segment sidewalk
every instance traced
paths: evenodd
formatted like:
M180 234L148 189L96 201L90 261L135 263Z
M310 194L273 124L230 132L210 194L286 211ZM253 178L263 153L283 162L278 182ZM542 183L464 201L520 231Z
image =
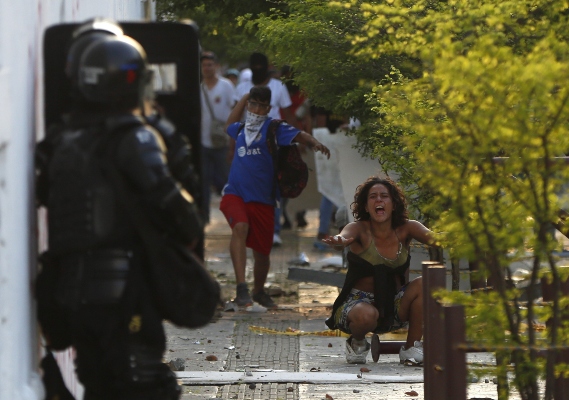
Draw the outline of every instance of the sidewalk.
M317 230L318 210L308 210L306 218L309 224L304 230L288 230L281 233L283 245L273 249L271 256L272 265L268 281L275 291L281 291L284 295L274 298L280 308L264 313L252 313L244 310L224 312L220 309L217 321L197 330L183 329L167 324L167 347L165 362L182 366L177 373L183 386L183 400L217 399L308 400L332 399L336 400L359 399L423 399L423 368L402 366L397 355L381 355L378 363L373 362L370 354L366 365L351 365L346 363L344 353L345 338L314 335L299 336L253 332L249 327L258 326L283 332L290 328L308 332L327 331L324 321L329 315L330 307L338 293L338 288L316 284L288 281L288 261L304 252L311 262L338 254L334 252L318 252L312 245ZM206 259L208 268L220 281L224 300L232 299L235 294L234 274L228 251L230 231L222 214L217 209L219 198L213 198L211 222L206 231ZM496 386L489 375L487 383L482 381L470 385L467 398L497 399ZM481 363L493 362L488 353L469 354L469 361ZM247 264L248 282L252 282L252 266ZM360 373L362 367L368 368L369 372ZM391 339L404 340L404 335Z

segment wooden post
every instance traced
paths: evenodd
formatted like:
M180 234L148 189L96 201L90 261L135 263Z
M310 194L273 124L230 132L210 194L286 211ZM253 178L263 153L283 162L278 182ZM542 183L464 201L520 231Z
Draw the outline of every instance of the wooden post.
M446 395L448 400L466 400L467 392L467 386L466 349L459 347L465 345L466 328L464 307L459 305L444 307L445 345L445 355Z
M569 378L565 378L561 377L555 379L554 392L554 399L565 399L569 398ZM545 277L541 279L542 295L544 302L553 302L554 298L554 287L553 283L548 283ZM569 350L565 349L556 351L556 363L569 363ZM560 286L560 296L569 296L569 278L568 280L562 281ZM565 309L560 309L560 321L561 325L569 318L568 314L569 310ZM560 268L569 268L568 266L557 267ZM548 327L550 324L548 321L547 323Z
M458 291L460 288L460 268L459 264L460 260L456 258L451 259L452 277L452 285L451 289L454 291Z
M432 292L446 287L446 267L436 262L426 261L422 263L423 275L423 307L424 329L424 386L425 400L446 400L446 396L441 398L442 388L446 387L444 368L445 361L444 356L444 345L445 341L443 321L442 308L432 297Z

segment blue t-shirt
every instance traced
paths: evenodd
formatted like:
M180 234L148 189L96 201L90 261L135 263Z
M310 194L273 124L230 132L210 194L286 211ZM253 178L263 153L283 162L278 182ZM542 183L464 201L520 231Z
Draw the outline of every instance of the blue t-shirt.
M257 138L247 147L244 130L238 131L241 123L234 123L227 127L227 134L236 140L235 149L228 180L222 193L236 195L242 198L245 203L252 202L275 205L275 199L273 195L273 182L274 178L273 159L267 144L267 131L271 118L268 118L264 123ZM291 145L293 139L301 131L283 122L278 127L275 134L279 146Z

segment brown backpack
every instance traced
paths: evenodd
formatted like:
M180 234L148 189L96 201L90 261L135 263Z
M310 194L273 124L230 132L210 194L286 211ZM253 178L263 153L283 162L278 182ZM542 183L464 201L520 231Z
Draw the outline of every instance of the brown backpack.
M295 144L287 146L278 146L276 140L276 131L279 125L285 121L274 119L269 124L267 135L267 141L270 152L273 158L275 169L275 181L278 185L281 197L290 198L295 198L299 196L307 185L308 179L308 166L303 160L297 145Z

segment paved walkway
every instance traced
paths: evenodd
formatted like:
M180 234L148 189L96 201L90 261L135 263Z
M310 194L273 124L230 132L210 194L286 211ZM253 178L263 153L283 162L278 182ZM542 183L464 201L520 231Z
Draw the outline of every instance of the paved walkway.
M353 399L423 399L422 369L415 367L406 367L399 364L398 355L382 355L378 363L373 363L370 355L366 365L350 365L345 362L344 349L345 338L314 335L296 336L251 331L251 325L282 331L292 328L308 332L327 331L324 322L330 311L330 306L338 294L338 288L311 283L292 282L287 279L289 261L304 252L311 262L339 254L316 251L312 245L317 229L317 209L307 212L308 225L305 229L283 231L283 245L271 253L272 265L268 281L282 296L274 298L280 308L266 313L252 313L244 310L225 312L219 310L218 318L205 327L193 330L178 328L167 324L168 344L165 361L182 366L183 370L178 372L183 388L183 399L260 399L264 400ZM224 300L233 299L235 287L234 276L228 252L230 231L222 215L216 208L219 199L213 199L212 220L206 231L206 258L208 268L221 283ZM487 383L483 380L470 386L468 398L497 399L496 386L489 375ZM468 355L470 361L484 363L493 361L489 354ZM252 282L252 268L249 264L247 268L248 281ZM369 369L361 378L361 367ZM404 336L398 336L395 340L404 340Z

